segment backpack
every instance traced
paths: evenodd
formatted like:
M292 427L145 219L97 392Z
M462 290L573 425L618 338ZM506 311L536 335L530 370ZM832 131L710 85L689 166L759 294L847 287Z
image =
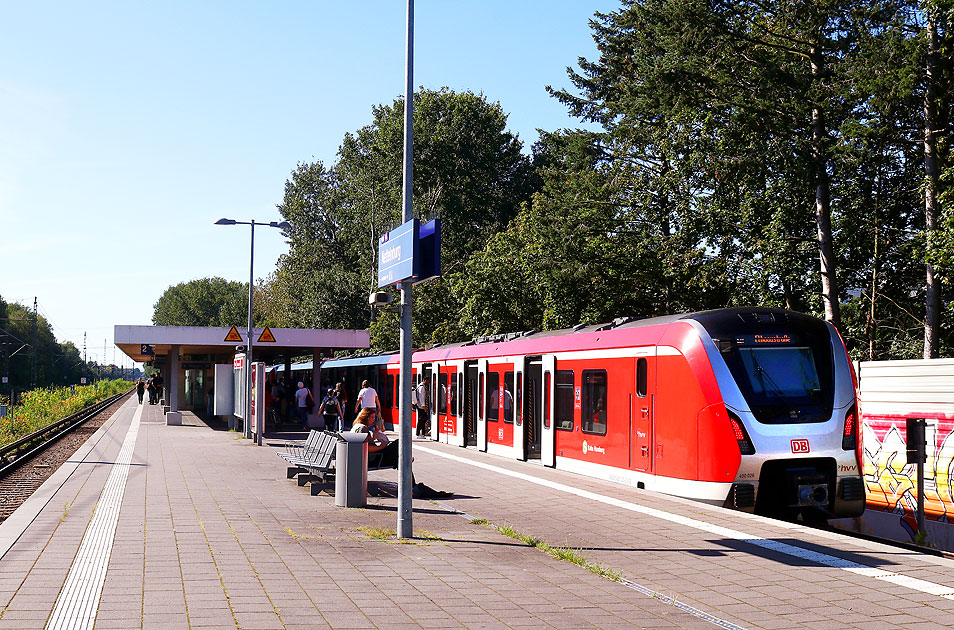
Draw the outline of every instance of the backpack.
M326 396L322 402L323 410L323 415L334 416L338 416L338 411L337 398L330 396Z
M416 403L419 409L423 410L428 411L427 406L428 391L427 386L422 381L415 390Z

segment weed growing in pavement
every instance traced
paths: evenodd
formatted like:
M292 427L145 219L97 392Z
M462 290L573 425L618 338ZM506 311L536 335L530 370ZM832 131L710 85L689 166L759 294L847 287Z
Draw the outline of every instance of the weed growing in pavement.
M295 540L308 540L322 538L319 536L312 536L295 533L291 528L286 526L285 529L287 534Z
M485 519L479 518L475 519L471 519L470 523L476 525L487 525L488 523L489 522Z
M416 533L416 537L427 541L442 541L443 539L438 536L433 534L426 530L418 530Z
M487 523L488 524L502 534L511 538L515 539L520 540L520 534L509 525L501 526L497 526Z
M519 533L512 527L508 525L499 526L489 523L483 519L474 519L471 523L478 524L486 524L505 536L518 540L532 547L539 549L556 558L576 564L595 574L614 581L621 581L621 572L587 561L582 554L582 549L574 550L566 546L554 547L535 537ZM479 523L475 521L484 521Z
M417 530L413 539L398 539L396 530L393 528L384 528L360 526L357 529L372 538L398 544L416 544L423 541L442 541L442 538L431 533L426 530Z
M360 526L357 529L372 538L380 540L388 541L396 538L396 530L393 528L384 528Z

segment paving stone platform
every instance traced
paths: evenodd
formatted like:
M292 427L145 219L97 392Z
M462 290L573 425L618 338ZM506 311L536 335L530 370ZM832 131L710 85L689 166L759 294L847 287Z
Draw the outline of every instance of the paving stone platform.
M954 613L954 562L700 504L429 441L414 441L415 477L435 489L455 492L454 498L414 502L414 541L383 541L375 536L396 528L396 471L371 472L367 508L339 508L327 493L316 496L285 477L285 463L273 453L283 440L273 435L263 447L184 413L183 426L166 426L158 406L140 406L129 400L47 484L0 528L0 628L186 629L459 628L947 628ZM503 534L491 525L507 527L512 534L570 550L595 572ZM101 594L96 598L97 563L102 564ZM121 458L124 441L132 451L127 462Z

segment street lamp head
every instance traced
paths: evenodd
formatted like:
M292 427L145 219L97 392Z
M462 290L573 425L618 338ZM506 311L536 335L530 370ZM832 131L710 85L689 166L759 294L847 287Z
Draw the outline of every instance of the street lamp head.
M272 228L273 227L284 229L289 229L293 226L287 221L275 222L274 221L269 224Z
M235 225L237 220L225 218L221 218L215 222L215 225Z

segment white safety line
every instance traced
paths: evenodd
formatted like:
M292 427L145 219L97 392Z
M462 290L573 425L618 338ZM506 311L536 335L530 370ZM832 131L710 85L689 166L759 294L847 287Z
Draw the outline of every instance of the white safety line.
M772 551L905 587L923 593L954 600L954 588L908 576L898 574L819 552L749 534L703 521L624 501L530 475L471 460L415 444L414 448L441 457L479 468L495 472L563 492L635 512L727 538L740 541Z
M114 465L109 475L65 582L46 625L47 630L74 630L91 629L94 623L105 580L129 470L136 441L143 407L139 405L136 411Z

